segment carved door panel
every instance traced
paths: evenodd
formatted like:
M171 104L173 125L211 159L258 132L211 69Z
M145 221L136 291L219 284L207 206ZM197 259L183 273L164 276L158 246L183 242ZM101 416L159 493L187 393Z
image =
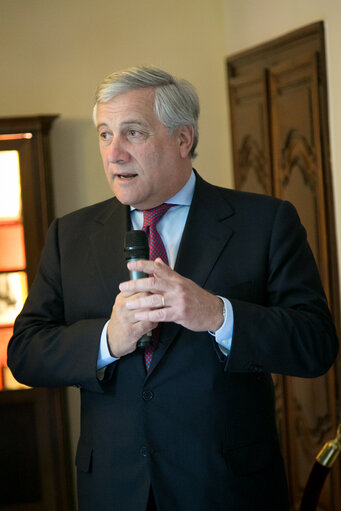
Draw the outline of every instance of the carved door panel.
M235 183L237 188L242 190L268 194L272 194L271 160L270 156L268 112L265 73L261 72L252 76L241 78L232 79L230 84L231 104L231 112L234 159L235 163Z
M275 195L291 202L296 206L302 222L306 229L309 242L320 269L321 276L327 296L329 296L329 286L327 257L326 223L320 132L316 55L304 59L271 68L269 72L271 116L273 145L273 164L275 180Z
M319 268L322 281L328 298L330 298L328 267L326 215L321 144L318 86L317 55L309 55L302 58L271 67L269 71L269 85L274 183L274 195L290 201L294 204L307 231L307 236ZM285 393L290 411L287 415L287 435L290 440L287 455L290 467L289 476L294 502L298 501L305 485L312 463L312 458L318 451L321 445L334 435L336 420L334 371L330 371L325 377L309 380L294 378L285 378ZM329 479L320 498L319 509L327 510L332 509L331 483ZM339 476L337 466L332 473L336 484Z
M229 88L235 180L236 189L274 195L291 202L295 205L307 231L307 235L320 271L322 280L337 326L339 318L338 279L329 154L323 23L316 23L228 59ZM336 364L324 377L310 380L273 375L275 385L277 418L283 453L285 459L293 509L298 509L303 489L317 453L324 443L335 435L337 425L340 420L337 404L337 387L340 383L340 369ZM320 499L318 511L332 511L341 509L340 482L340 464L335 464Z
M245 77L230 78L230 105L232 128L235 186L240 190L272 195L274 190L272 171L270 147L270 133L267 91L267 75L264 70ZM289 452L287 442L285 411L284 380L281 375L273 375L276 398L276 409L277 423L284 457L287 467L289 462L287 454Z

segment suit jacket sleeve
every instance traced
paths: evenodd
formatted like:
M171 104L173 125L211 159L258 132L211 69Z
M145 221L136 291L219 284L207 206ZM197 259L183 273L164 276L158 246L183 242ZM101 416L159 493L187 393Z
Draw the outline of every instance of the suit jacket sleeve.
M96 379L97 359L101 332L108 317L89 318L85 317L73 322L69 321L65 312L66 307L61 265L68 263L61 260L58 233L59 220L52 222L49 230L37 274L22 312L16 320L14 328L14 335L9 344L8 351L8 364L14 375L19 381L31 386L58 387L71 385L84 387L94 391L102 391L102 384ZM74 282L74 300L77 301L77 294L83 291ZM82 264L77 259L74 264Z
M293 206L287 202L280 202L276 212L268 242L267 276L263 292L255 294L256 299L243 300L231 298L234 312L234 331L231 353L225 370L236 372L255 371L276 373L304 377L316 377L326 372L334 361L338 350L338 343L336 333L314 259L306 239L306 233ZM250 268L252 268L252 258L253 254L252 249L248 254ZM256 287L261 288L256 276L255 283Z

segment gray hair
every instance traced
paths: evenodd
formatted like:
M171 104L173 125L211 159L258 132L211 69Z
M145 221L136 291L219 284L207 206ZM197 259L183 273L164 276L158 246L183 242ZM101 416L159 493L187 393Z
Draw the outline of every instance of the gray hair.
M199 99L195 89L192 84L183 79L178 79L166 72L158 68L141 66L128 69L123 71L115 72L106 77L98 87L95 96L95 105L93 111L93 118L96 125L97 118L97 108L98 104L107 102L119 95L127 92L133 90L145 88L153 88L155 91L154 110L156 115L159 120L168 130L170 135L177 129L184 125L188 125L192 127L194 131L194 140L190 153L191 159L196 156L195 150L198 143L198 119L200 110Z

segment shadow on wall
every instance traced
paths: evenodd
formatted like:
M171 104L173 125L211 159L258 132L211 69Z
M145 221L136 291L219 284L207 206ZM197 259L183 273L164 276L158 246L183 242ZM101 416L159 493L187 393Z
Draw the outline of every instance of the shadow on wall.
M51 132L51 155L53 191L55 212L55 216L60 216L80 208L106 199L113 195L107 183L104 172L99 152L97 134L91 118L87 119L65 119L61 117L56 120Z

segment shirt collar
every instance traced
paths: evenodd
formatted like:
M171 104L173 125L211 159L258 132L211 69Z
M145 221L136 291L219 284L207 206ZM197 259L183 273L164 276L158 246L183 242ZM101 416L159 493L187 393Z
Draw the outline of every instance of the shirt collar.
M186 183L180 191L168 200L164 202L171 203L177 205L191 206L191 204L195 188L196 178L194 171L192 170L190 177ZM136 209L134 207L130 206L131 212Z

